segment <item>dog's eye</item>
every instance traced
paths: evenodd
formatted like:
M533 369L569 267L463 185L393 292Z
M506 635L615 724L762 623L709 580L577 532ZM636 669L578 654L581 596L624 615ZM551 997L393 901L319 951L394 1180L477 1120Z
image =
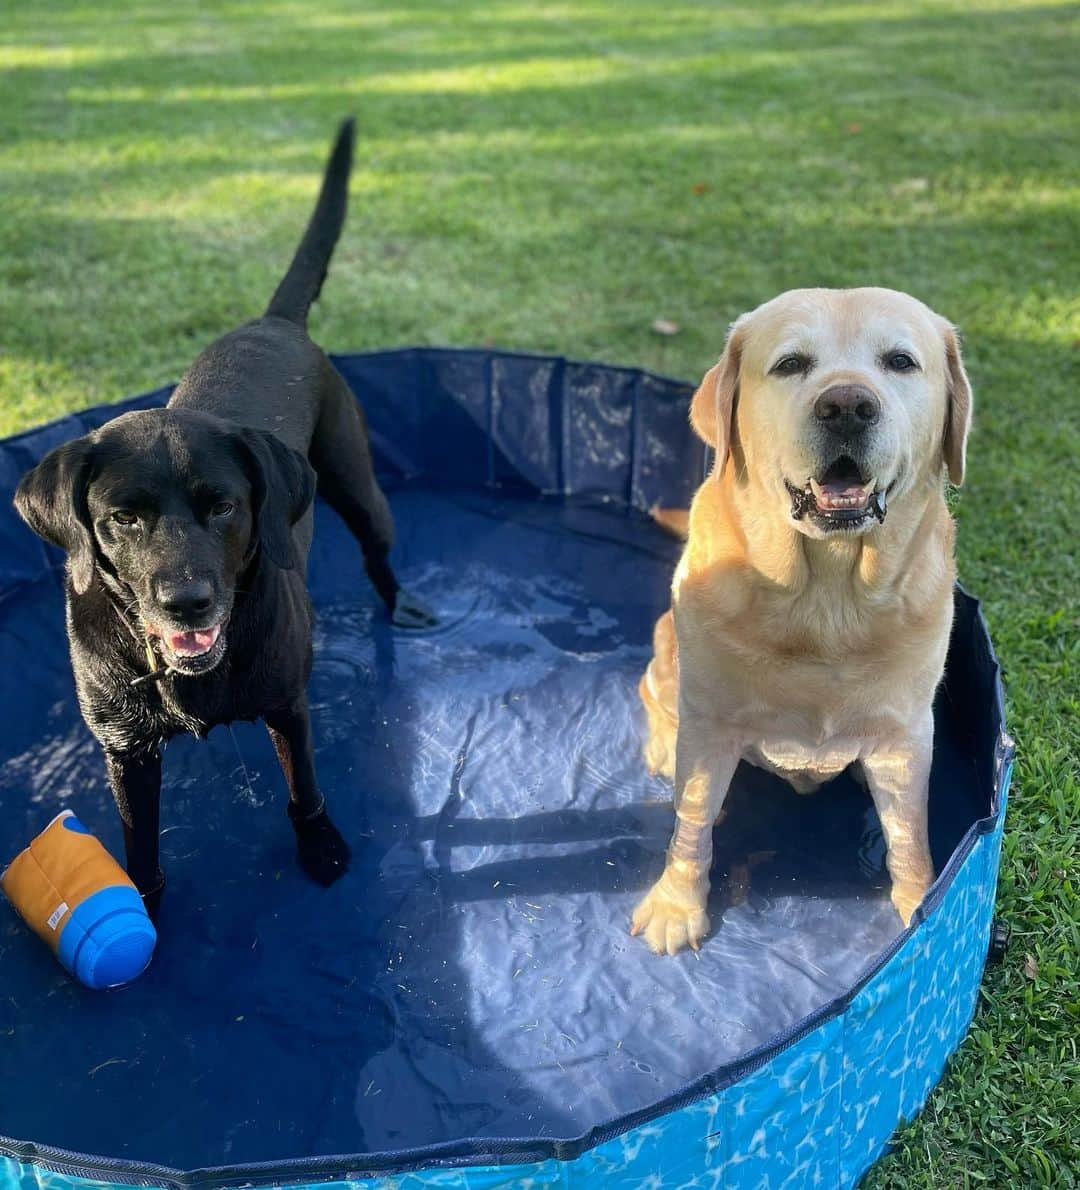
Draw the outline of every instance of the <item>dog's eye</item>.
M234 510L234 504L228 501L218 501L211 508L211 515L215 517L224 517L230 515Z
M912 356L904 352L892 352L885 357L884 362L886 368L893 371L900 372L904 372L917 369L918 366Z
M782 376L790 376L806 372L810 369L812 362L809 357L798 353L794 353L783 357L770 369L771 374Z
M125 527L129 527L137 523L138 518L135 513L128 510L116 510L111 513L111 520L118 525Z

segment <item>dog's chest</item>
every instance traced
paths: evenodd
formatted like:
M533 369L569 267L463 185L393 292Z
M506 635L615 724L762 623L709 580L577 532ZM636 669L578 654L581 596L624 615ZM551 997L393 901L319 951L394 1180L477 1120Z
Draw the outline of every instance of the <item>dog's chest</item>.
M218 704L220 700L206 697L205 692L200 692L196 697L177 691L175 679L164 679L157 692L159 702L152 712L164 729L164 734L169 735L188 733L201 737L205 736L212 727L223 721Z
M80 704L88 725L106 749L123 752L158 744L180 734L191 734L203 738L214 726L237 720L254 720L269 704L265 691L255 686L231 680L235 675L208 676L201 678L183 679L168 675L153 686L133 688L127 683L79 683Z
M837 776L859 759L863 746L861 741L835 737L822 746L814 747L795 739L767 738L748 746L743 753L743 759L758 767L782 776L799 792L809 792L821 784Z
M924 717L933 697L937 659L931 655L917 668L904 661L905 635L902 624L873 625L868 632L865 622L852 616L845 624L843 608L831 608L832 625L839 625L839 637L813 637L813 618L819 608L809 600L783 625L778 623L772 633L723 630L697 636L679 657L682 702L701 716L714 721L746 761L782 777L799 792L809 792L837 776L884 742L901 736Z
M204 737L214 726L239 720L254 720L277 701L270 689L254 675L245 675L234 672L222 672L196 678L182 678L172 677L164 679L156 692L158 701L152 712L170 735L187 732Z

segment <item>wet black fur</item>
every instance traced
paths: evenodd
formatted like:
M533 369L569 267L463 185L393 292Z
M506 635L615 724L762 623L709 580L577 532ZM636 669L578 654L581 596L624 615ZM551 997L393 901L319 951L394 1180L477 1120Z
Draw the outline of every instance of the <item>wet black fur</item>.
M16 496L18 510L33 530L68 551L67 624L76 683L84 718L104 749L111 784L123 820L129 873L154 912L165 880L158 863L158 823L162 743L180 732L203 734L213 726L239 719L264 718L285 773L301 865L318 883L330 884L346 871L350 850L328 817L314 772L306 689L311 667L312 613L304 579L315 485L359 539L369 576L389 610L415 625L387 560L392 538L391 514L374 477L363 414L342 379L305 331L308 309L318 293L344 218L353 139L351 120L339 131L314 214L295 257L263 317L226 335L206 349L185 375L166 409L129 414L51 453L23 479ZM144 631L155 610L152 593L161 573L189 580L195 572L213 586L219 607L227 616L224 656L213 670L190 677L179 672L134 686L131 681L150 672ZM148 502L147 527L130 539L107 514L122 490ZM215 490L235 494L235 511L215 518L203 506ZM204 627L193 618L172 627Z

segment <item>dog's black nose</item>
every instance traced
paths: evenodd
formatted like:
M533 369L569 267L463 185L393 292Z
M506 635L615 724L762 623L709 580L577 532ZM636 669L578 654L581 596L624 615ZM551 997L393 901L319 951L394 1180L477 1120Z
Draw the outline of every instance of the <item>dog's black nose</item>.
M881 409L880 401L869 389L860 385L834 385L823 392L817 399L814 406L814 414L818 422L830 432L843 437L851 437L863 432L879 420Z
M165 580L158 580L155 584L155 596L160 607L170 615L181 621L191 620L202 616L212 607L213 597L213 586L208 580L194 580L182 583L176 583Z

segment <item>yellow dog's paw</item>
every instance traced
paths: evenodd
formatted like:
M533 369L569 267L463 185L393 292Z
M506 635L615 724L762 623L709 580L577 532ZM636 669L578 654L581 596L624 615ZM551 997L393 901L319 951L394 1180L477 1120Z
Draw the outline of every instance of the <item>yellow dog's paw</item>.
M894 882L891 894L891 900L906 928L909 924L915 911L923 901L930 886L930 882L917 881L903 884L898 884Z
M632 916L631 935L643 934L645 940L654 953L673 955L688 945L695 950L699 949L701 941L709 931L709 919L705 911L705 894L675 892L666 885L662 877L637 906Z

